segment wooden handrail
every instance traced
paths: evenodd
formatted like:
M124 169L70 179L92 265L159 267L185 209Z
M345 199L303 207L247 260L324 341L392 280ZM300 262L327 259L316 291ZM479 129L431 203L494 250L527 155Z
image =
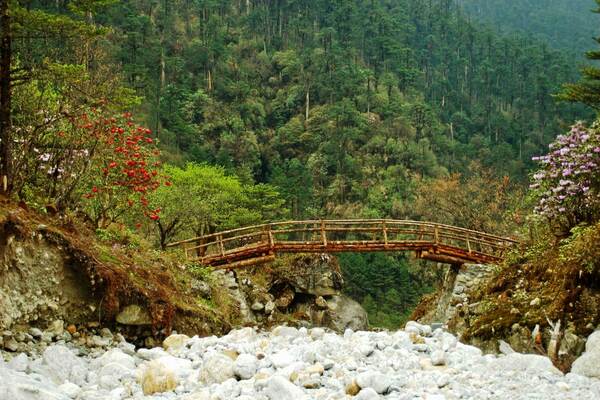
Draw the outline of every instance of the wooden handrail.
M430 222L380 219L359 219L357 220L325 220L285 221L240 228L214 233L169 244L167 247L181 246L189 259L213 266L226 265L243 261L243 265L251 265L253 258L264 259L265 251L271 255L280 252L329 252L352 251L396 251L413 250L432 259L441 260L454 260L468 262L496 262L500 260L507 249L519 243L516 240L458 227Z

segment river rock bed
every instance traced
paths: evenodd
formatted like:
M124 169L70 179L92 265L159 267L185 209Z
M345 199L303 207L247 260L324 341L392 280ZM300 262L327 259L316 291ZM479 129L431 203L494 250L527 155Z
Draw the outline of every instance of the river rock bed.
M499 356L485 355L477 348L462 344L452 335L440 329L433 332L429 326L409 323L403 332L354 332L348 329L342 336L319 328L310 329L281 326L269 332L259 332L252 328L235 330L222 337L191 338L175 334L165 340L162 348L138 349L123 340L110 349L77 347L72 343L61 341L51 344L39 355L14 354L10 360L0 359L0 400L100 400L145 399L219 400L230 399L250 400L367 399L424 399L428 400L479 399L600 399L600 380L571 373L563 375L546 357L514 353Z

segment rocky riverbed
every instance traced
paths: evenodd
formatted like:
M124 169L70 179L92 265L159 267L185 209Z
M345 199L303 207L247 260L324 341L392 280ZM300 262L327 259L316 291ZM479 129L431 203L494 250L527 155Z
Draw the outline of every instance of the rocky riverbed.
M318 328L309 329L280 326L269 332L259 332L252 328L237 329L222 337L190 337L175 334L165 340L161 348L137 349L116 334L109 347L80 347L60 339L40 349L39 354L7 353L0 360L0 400L70 400L167 399L200 400L237 399L243 400L362 399L425 399L429 400L460 399L600 399L600 379L571 373L564 375L545 357L512 353L509 348L504 356L485 355L477 348L461 344L454 336L440 329L432 331L430 326L409 323L403 332L354 332L348 329L341 335ZM582 373L594 374L594 354L590 347L591 369L581 369ZM593 347L600 336L589 343Z

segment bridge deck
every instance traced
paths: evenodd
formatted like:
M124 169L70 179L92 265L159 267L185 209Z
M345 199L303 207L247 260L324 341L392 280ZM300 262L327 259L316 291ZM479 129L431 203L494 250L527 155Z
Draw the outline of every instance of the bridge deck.
M496 263L501 260L506 250L517 244L515 240L466 229L435 223L415 221L383 220L319 220L317 221L288 221L254 226L216 233L170 244L169 247L182 246L188 259L209 266L220 268L232 268L249 266L273 260L277 253L325 253L348 252L402 251L414 251L418 257L435 261L453 264L472 263Z

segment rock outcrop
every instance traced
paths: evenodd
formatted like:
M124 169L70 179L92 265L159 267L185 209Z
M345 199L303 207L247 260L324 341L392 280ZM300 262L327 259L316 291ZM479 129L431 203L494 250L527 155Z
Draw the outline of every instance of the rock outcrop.
M366 312L361 305L341 293L343 282L341 271L336 258L326 254L319 255L296 255L283 257L271 265L261 266L246 270L226 273L217 272L222 287L227 288L230 297L235 303L240 315L240 324L262 324L271 325L284 321L301 326L325 326L342 333L347 328L358 330L368 329L368 320Z

